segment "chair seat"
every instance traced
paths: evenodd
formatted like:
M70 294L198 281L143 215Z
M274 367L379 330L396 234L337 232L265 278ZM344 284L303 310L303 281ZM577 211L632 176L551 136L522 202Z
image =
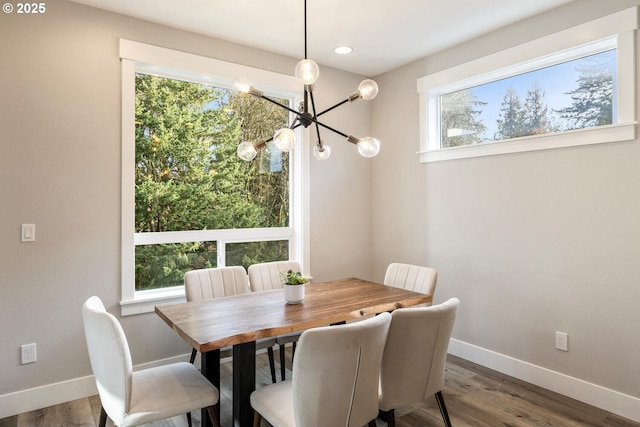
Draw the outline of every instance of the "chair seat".
M295 427L293 389L293 382L288 380L257 389L251 395L251 406L266 419L268 419L273 427Z
M184 414L196 408L203 408L216 405L219 398L219 392L192 364L185 362L180 362L173 364L146 369L138 372L133 372L131 404L129 413L124 415L121 420L113 420L120 427L135 426Z

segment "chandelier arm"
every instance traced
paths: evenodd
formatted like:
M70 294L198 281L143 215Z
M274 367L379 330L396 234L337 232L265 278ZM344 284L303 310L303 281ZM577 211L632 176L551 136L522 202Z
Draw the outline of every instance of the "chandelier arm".
M314 120L315 123L335 133L344 137L345 138L349 138L349 135L346 134L329 126L324 124L321 122Z
M292 109L288 106L280 103L276 101L264 96L260 96L260 98L268 101L282 108L291 112L297 116L299 115L299 111Z
M318 117L340 106L345 104L345 103L349 102L349 99L342 100L344 101L339 102L333 106L326 109L317 114L317 118Z
M322 141L321 140L319 126L317 121L315 124L315 126L318 140L318 144L321 145L322 145Z

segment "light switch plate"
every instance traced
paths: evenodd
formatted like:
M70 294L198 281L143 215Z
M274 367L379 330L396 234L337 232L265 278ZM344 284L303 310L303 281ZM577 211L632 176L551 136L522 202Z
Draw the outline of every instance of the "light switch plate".
M21 242L34 242L35 240L35 224L22 224L21 227Z

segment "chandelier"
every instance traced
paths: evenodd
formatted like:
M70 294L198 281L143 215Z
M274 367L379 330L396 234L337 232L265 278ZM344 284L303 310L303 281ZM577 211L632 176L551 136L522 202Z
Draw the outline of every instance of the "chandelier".
M343 137L349 142L356 145L359 153L367 159L376 156L380 149L380 143L376 138L370 137L359 138L342 132L321 122L319 118L326 113L346 103L352 102L358 99L371 100L378 94L378 87L375 81L368 79L363 80L359 85L357 90L353 92L345 99L322 111L317 113L313 93L314 85L319 75L319 68L316 62L307 58L307 7L306 0L304 0L304 59L299 61L295 69L295 75L304 85L304 96L298 111L292 109L288 106L265 96L263 92L253 87L250 83L243 80L234 81L233 89L241 93L245 93L272 103L296 115L290 125L276 131L271 138L259 140L255 142L247 141L240 143L237 149L238 156L245 161L251 161L256 157L258 150L264 148L268 142L272 141L277 148L284 152L289 152L295 147L296 139L293 130L301 126L306 128L313 124L315 125L317 140L313 150L314 156L320 160L328 159L331 153L331 148L322 141L320 134L320 126Z

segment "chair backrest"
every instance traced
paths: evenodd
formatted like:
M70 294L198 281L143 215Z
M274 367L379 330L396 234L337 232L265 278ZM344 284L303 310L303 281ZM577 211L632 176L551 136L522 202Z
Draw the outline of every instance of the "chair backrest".
M282 278L280 273L290 270L297 271L301 271L300 264L296 261L275 261L273 262L261 263L250 265L248 268L248 274L250 286L252 291L260 291L274 289L278 289L283 287Z
M220 267L187 271L184 276L185 291L187 301L198 301L215 298L246 293L250 292L247 274L243 266L229 266L227 267Z
M433 268L408 264L398 263L391 263L387 268L384 280L384 284L390 286L397 287L433 296L435 292L437 279L437 271Z
M86 341L91 365L102 405L108 416L114 421L115 425L120 425L125 415L129 412L132 386L132 364L130 352L127 340L121 325L114 316L107 312L100 298L92 296L84 303L82 311Z
M422 401L425 395L434 394L442 390L444 383L444 374L447 351L459 303L458 298L452 298L444 303L430 307L404 308L393 311L391 324L382 360L380 379L380 408L385 411Z
M342 325L313 328L303 332L298 343L293 364L293 389L296 426L301 427L334 426L360 427L375 419L378 413L378 381L382 354L388 332L391 316L388 312L359 322Z

